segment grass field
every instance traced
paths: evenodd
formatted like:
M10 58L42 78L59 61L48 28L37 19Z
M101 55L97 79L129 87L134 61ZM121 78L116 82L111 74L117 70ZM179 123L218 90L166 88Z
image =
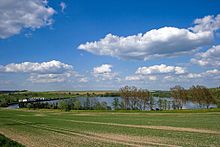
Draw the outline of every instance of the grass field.
M132 112L128 113L124 112L101 112L95 111L93 112L89 111L67 112L44 110L12 110L0 109L0 133L26 146L58 146L56 147L65 146L205 146L220 146L220 112L201 112L194 113L189 111L174 113L144 113Z

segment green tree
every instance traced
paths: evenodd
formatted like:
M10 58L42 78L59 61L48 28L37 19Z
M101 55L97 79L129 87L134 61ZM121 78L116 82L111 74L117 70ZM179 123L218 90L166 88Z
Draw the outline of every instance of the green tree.
M79 100L75 100L77 101L74 101L74 105L73 109L75 110L79 110L81 107L81 102Z
M107 103L105 102L100 102L102 103L98 102L97 102L95 106L95 110L107 110Z
M86 98L86 101L84 103L84 109L88 110L91 109L91 103L89 98Z
M119 107L121 110L125 110L126 109L124 101L121 101L120 105L119 103Z
M162 110L163 108L163 101L164 100L160 99L159 98L158 103L159 110Z
M167 110L167 106L168 102L165 98L163 101L163 110Z
M150 100L149 104L150 110L153 110L154 108L155 102L153 96L150 96Z
M30 103L29 103L25 106L29 109L33 108L32 107L32 104Z
M119 100L117 97L114 97L112 104L114 110L118 110L119 108L119 103L120 105Z
M58 108L60 108L62 110L66 111L70 111L70 108L67 102L67 101L62 100L62 102L61 100L58 104Z

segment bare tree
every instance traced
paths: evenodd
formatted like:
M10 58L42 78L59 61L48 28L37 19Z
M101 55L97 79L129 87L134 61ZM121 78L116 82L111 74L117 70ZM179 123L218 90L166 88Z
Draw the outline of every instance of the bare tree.
M130 109L135 110L133 109L138 109L142 110L143 109L145 110L150 98L150 92L148 90L138 89L134 86L128 87L130 86L126 86L120 89L120 95L124 102L125 106L126 109Z
M137 104L138 106L139 97L138 90L135 86L131 86L133 87L130 87L130 92L129 90L130 94L130 98L129 96L130 100L129 99L130 102L130 106L132 110L138 109Z
M186 103L188 99L187 92L184 88L178 85L172 88L171 89L171 96L173 97L175 104L176 105L178 109L182 109L183 105L184 104Z
M129 108L129 99L131 94L130 91L130 87L128 86L127 86L120 88L119 92L120 90L120 95L124 102L124 106L126 110L127 109Z
M142 105L143 103L143 110L146 110L146 107L150 100L150 92L147 90L140 89L138 90L139 96L139 100L140 98Z
M199 85L195 86L192 86L189 90L189 94L192 102L198 103L201 109L202 105L206 105L207 110L211 104L215 104L216 102L215 98L213 96L209 90L209 89L204 86Z

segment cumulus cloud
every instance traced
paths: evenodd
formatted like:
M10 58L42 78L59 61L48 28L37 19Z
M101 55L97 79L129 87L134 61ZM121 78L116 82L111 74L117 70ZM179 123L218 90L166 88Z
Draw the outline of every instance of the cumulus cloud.
M157 76L153 75L143 75L137 74L139 75L135 74L137 75L126 76L125 79L127 81L145 81L146 80L153 81L157 80Z
M102 65L98 67L94 67L93 69L93 73L92 71L94 77L98 79L96 80L110 80L117 79L117 75L118 75L117 73L112 71L112 68L113 66L109 64L102 64Z
M194 21L195 26L190 28L188 28L195 32L213 31L215 31L219 29L220 27L220 14L216 15L218 16L210 15L206 16L203 18L199 18Z
M145 75L154 74L169 73L173 72L173 73L177 74L181 74L185 73L185 69L181 67L177 66L170 66L163 64L159 65L155 65L147 67L139 67L136 72L136 74L140 74Z
M61 10L63 13L66 8L67 7L65 3L63 2L60 3Z
M219 67L220 65L220 45L216 45L218 46L213 46L213 47L204 52L199 53L195 55L195 58L191 59L192 62L201 66L210 66Z
M27 62L19 63L17 64L13 63L0 67L2 71L7 72L16 72L33 73L39 73L44 74L51 73L56 74L61 73L72 70L74 68L71 65L65 64L59 61L53 60L52 61L39 63L37 62Z
M205 32L193 33L186 29L180 29L172 27L166 27L158 29L152 30L143 34L134 35L132 36L122 37L110 34L106 35L106 37L98 41L92 42L88 42L85 44L81 44L78 48L95 54L102 55L108 55L124 59L134 59L145 60L149 59L153 57L170 56L175 56L180 53L184 53L188 51L192 51L192 50L204 45L208 44L212 42L213 34L210 32Z
M51 25L53 22L52 16L55 14L55 10L47 4L47 0L0 0L0 38L3 39L7 38L16 34L20 33L22 29L28 28L32 30L38 29L45 26Z
M219 78L220 80L220 75L219 77L220 73L220 70L216 69L211 69L213 70L209 70L199 73L188 73L186 76L186 78L194 79L199 78L213 78L214 79Z
M127 76L126 75L125 80L130 81L139 81L143 79L143 77L138 75L133 75L131 76Z
M112 71L112 65L108 64L104 64L98 67L94 67L93 72L94 74L98 74L109 73Z
M15 63L8 64L4 66L0 66L0 72L3 73L27 73L30 75L28 79L30 81L34 83L45 83L58 82L62 82L66 81L71 78L74 77L74 78L78 78L80 76L73 70L73 66L71 65L60 62L61 61L52 60L52 61L37 63L39 62L27 62L19 63L15 64Z
M167 79L176 76L186 74L186 70L182 67L176 66L171 66L163 64L159 64L161 65L156 65L145 67L139 67L136 71L134 75L129 76L125 77L125 80L132 81L142 81L146 80L153 81L163 78L163 79Z
M183 83L188 81L191 85L194 82L198 84L198 80L200 81L207 82L211 82L213 80L219 81L220 79L220 70L216 69L210 69L212 70L208 70L198 73L187 72L187 73L181 75L177 75L167 76L163 79L175 81L179 81L183 82Z
M212 69L201 72L191 72L182 67L178 68L182 69L180 73L177 69L176 71L176 66L172 66L164 65L163 66L159 65L154 65L144 68L141 67L136 70L133 75L127 76L125 77L125 81L127 81L129 85L130 84L137 85L150 86L154 85L153 87L155 88L162 87L166 89L170 87L173 85L182 84L180 85L190 86L194 84L198 84L207 85L211 86L220 84L219 83L220 77L220 70L218 69Z
M126 36L128 37L114 35L110 34L107 35L103 38L98 41L91 42L87 42L78 46L78 49L84 50L98 55L106 55L123 59L127 59L146 60L155 57L176 56L182 54L191 52L200 47L211 44L214 39L214 31L218 29L220 24L219 21L219 16L209 18L212 19L208 21L206 17L199 19L195 20L195 26L190 28L186 28L166 27L151 30L145 33L144 34L140 33L136 35Z
M72 74L70 73L65 73L61 74L31 74L31 76L27 79L30 81L34 83L52 83L57 82L55 83L59 82L63 82L67 80L71 75L72 77Z
M83 77L79 79L79 82L82 83L87 83L89 81L87 77Z

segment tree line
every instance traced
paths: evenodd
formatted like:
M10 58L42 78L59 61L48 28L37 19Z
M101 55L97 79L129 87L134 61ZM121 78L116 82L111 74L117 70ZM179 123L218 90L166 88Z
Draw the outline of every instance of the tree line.
M100 102L95 98L85 98L84 102L75 98L68 100L62 100L57 103L45 103L40 102L28 103L20 103L20 108L30 108L59 109L67 111L72 110L129 110L160 110L183 109L184 104L185 104L189 101L198 104L201 108L205 106L208 110L211 104L217 104L217 101L208 88L199 85L190 87L189 89L186 89L178 85L170 88L170 92L171 98L154 98L154 96L149 90L143 89L139 89L134 86L127 86L120 88L119 92L121 99L118 97L113 97L113 101L111 106L108 106L106 102Z
M166 99L159 99L157 102L157 108L155 108L161 110L178 109L182 109L184 104L185 104L189 101L199 104L200 107L206 106L207 110L209 108L211 104L217 104L217 100L216 99L212 94L209 89L204 86L199 85L190 87L189 89L186 89L178 85L171 88L170 87L171 98L173 98L173 102ZM151 110L155 110L152 108L156 105L155 104L153 97L149 91L143 89L139 89L134 86L127 86L123 87L119 90L121 98L123 99L124 107L124 109L129 110L127 109L136 110L146 110L147 107Z
M183 105L186 104L187 101L191 101L191 102L199 104L200 107L205 106L206 106L207 110L209 108L211 104L217 104L218 102L216 98L213 95L209 89L204 86L199 85L195 86L193 85L187 90L180 86L176 86L172 88L171 89L171 95L174 99L177 105L175 106L179 109L182 109Z
M79 100L74 98L72 99L66 100L62 100L58 102L52 103L45 102L41 102L23 103L19 103L19 108L37 109L60 109L65 111L76 110L111 110L111 107L106 104L108 103L104 102L100 102L95 99L87 98L86 99L84 102L82 102Z

